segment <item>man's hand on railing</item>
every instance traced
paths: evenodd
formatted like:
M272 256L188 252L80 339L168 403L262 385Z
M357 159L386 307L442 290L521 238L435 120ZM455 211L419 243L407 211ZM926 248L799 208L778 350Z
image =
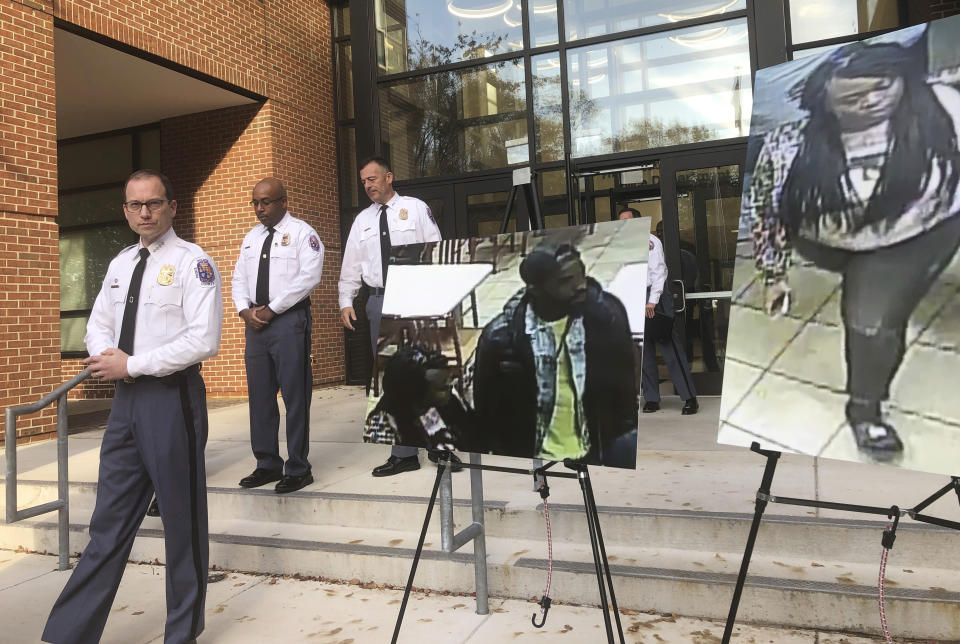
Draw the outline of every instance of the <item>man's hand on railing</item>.
M109 348L99 355L86 358L84 361L85 366L90 370L92 376L101 380L110 381L121 380L130 375L127 369L127 360L129 355L117 348Z

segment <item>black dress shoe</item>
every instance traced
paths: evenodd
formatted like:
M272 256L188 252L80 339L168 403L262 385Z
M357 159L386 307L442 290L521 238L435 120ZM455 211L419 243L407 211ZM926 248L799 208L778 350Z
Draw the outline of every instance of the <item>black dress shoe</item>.
M156 497L154 497L146 512L146 516L156 517L160 517L159 505Z
M645 403L642 409L642 413L652 413L658 411L660 408L660 402L654 402L650 401Z
M887 423L880 421L873 422L869 421L850 422L859 451L860 450L879 462L887 462L895 460L901 456L904 447L894 428Z
M372 472L372 476L379 477L390 476L409 471L414 471L420 468L419 457L415 455L408 457L398 457L391 455L385 463L375 468Z
M684 405L681 411L682 415L689 415L696 414L699 409L699 405L697 400L695 396L687 400Z
M275 491L282 494L299 490L308 485L313 483L314 479L311 472L298 476L284 475L275 487Z
M450 451L449 456L450 461L448 467L453 472L458 472L464 469L461 459L451 452ZM428 451L428 457L430 461L436 464L438 463L440 454L442 452L436 451Z
M261 486L271 482L278 481L283 478L282 471L278 470L271 470L263 468L256 468L251 474L240 480L239 485L244 488L253 488Z

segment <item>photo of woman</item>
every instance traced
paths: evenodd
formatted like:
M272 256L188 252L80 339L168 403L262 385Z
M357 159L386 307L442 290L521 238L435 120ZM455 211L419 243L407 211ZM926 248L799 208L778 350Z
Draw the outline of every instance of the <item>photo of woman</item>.
M908 41L855 42L822 55L818 62L799 61L809 72L787 89L784 96L803 116L777 124L752 143L760 145L753 164L748 164L742 210L741 233L749 231L752 266L742 260L735 270L753 273L753 294L768 319L790 315L796 299L803 296L790 281L795 265L804 263L838 276L839 322L842 332L846 432L850 432L861 461L897 463L904 457L905 442L885 411L891 397L891 387L904 359L911 316L954 257L960 241L960 90L932 79L928 61L930 44L925 33ZM723 407L729 421L744 400ZM790 446L789 437L774 437L768 437Z

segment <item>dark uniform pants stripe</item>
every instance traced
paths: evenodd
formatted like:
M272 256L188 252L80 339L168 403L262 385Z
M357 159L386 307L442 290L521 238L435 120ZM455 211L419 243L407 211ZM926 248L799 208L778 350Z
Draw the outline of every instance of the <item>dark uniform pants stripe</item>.
M197 440L197 433L190 399L189 384L185 376L180 378L179 387L181 405L188 442L189 474L190 484L190 504L192 557L199 591L194 603L193 610L192 627L191 631L194 636L198 635L203 626L203 615L206 587L206 566L202 557L199 527L199 512L197 494L198 485Z

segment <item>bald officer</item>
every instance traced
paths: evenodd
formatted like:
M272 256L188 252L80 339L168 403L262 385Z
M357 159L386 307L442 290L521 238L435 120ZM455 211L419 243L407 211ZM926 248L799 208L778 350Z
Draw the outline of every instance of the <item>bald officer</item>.
M204 451L207 435L207 414L204 383L200 375L200 362L218 353L222 322L221 283L215 263L199 246L180 239L170 227L178 206L168 178L153 170L139 170L127 179L123 207L128 223L141 239L112 259L90 315L85 341L89 356L84 362L95 378L116 383L111 411L101 446L96 505L90 521L90 542L48 617L42 640L57 643L88 643L100 639L137 531L153 492L157 495L164 531L166 566L166 643L192 642L203 629L208 555L206 488Z
M438 227L425 203L417 198L399 196L392 187L393 175L388 161L381 157L371 157L360 163L360 178L367 195L373 203L357 215L350 230L344 250L339 285L339 303L343 326L354 331L353 323L357 319L352 303L363 283L367 286L369 295L365 310L370 323L370 339L373 352L377 352L377 344L384 294L384 275L387 271L391 246L440 241L441 236ZM420 468L416 447L394 445L387 462L373 470L373 476L389 476ZM462 469L456 456L451 454L452 470ZM431 453L431 461L437 458Z
M256 469L238 483L246 489L277 481L274 492L287 493L298 490L313 482L309 460L309 414L312 391L312 371L310 360L312 318L309 295L321 280L324 249L315 230L304 221L293 217L287 210L287 191L276 178L264 178L254 187L250 203L260 223L247 234L242 243L232 280L232 297L239 315L245 323L245 364L247 376L251 443L256 462ZM277 400L278 388L284 400L288 459L284 462L279 453L279 410Z

